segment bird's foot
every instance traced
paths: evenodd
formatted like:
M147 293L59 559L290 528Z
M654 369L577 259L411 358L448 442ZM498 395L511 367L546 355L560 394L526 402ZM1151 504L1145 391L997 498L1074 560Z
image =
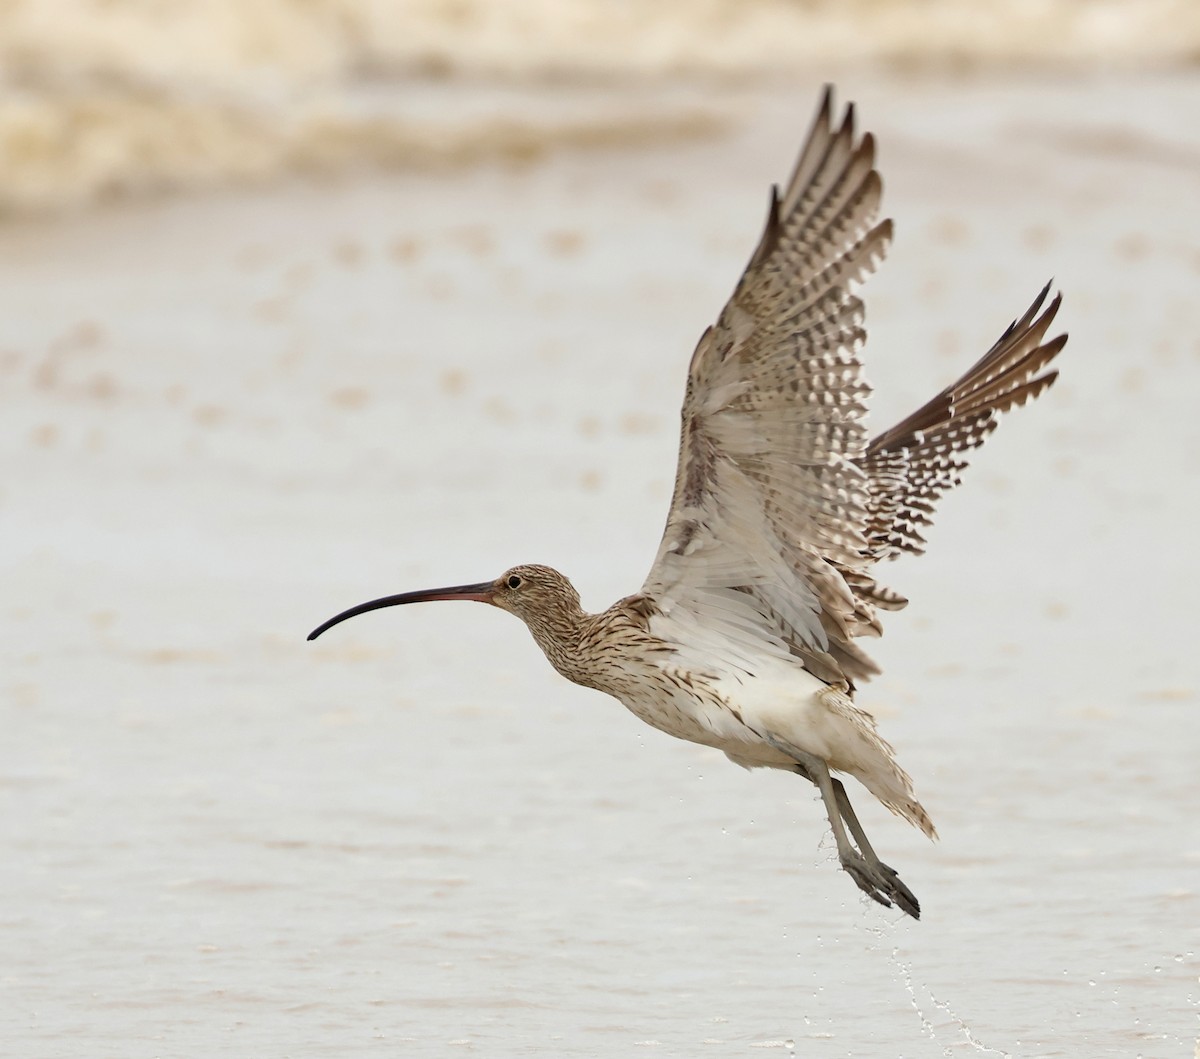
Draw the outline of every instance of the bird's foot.
M915 919L920 919L920 905L915 896L899 878L898 873L889 866L878 860L870 861L856 851L852 851L849 855L840 858L843 869L848 873L859 888L873 900L886 907L896 906Z

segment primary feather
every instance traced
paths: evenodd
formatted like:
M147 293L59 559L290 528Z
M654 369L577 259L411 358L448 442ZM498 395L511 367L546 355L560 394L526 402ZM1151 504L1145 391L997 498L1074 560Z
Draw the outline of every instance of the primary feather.
M853 683L878 671L855 641L881 632L877 609L899 609L907 600L876 582L869 568L881 559L924 549L920 528L928 523L936 500L958 481L968 454L995 428L999 415L1049 387L1057 373L1039 373L1061 349L1067 337L1041 342L1059 306L1058 297L1039 315L1047 290L970 371L911 416L868 443L864 422L869 389L859 355L865 340L863 304L854 291L884 256L892 235L892 221L876 222L882 189L872 135L856 136L853 105L835 125L829 89L785 189L773 188L765 228L748 266L715 324L702 335L691 363L684 402L676 483L663 540L642 591L669 611L689 611L717 636L797 659L823 681Z

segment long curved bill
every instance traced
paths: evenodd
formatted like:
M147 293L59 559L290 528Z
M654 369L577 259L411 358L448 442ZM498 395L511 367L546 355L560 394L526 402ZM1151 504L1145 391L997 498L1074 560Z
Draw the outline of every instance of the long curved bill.
M357 605L338 614L317 627L307 637L308 641L314 640L332 627L348 619L370 611L387 607L420 602L446 600L470 600L488 603L492 602L495 591L495 584L491 581L476 584L412 592L388 596Z

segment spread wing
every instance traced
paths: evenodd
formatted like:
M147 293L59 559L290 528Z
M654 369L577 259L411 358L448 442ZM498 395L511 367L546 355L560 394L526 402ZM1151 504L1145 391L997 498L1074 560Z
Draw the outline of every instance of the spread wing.
M858 355L865 338L863 304L852 292L882 259L892 235L891 221L875 224L882 192L871 135L856 136L852 105L835 128L828 88L785 190L773 188L765 230L745 272L716 323L702 337L692 359L682 413L681 443L674 494L663 540L643 590L671 620L688 625L691 636L734 662L766 652L800 656L820 677L840 680L841 673L829 650L832 642L849 644L869 617L834 564L855 567L866 549L870 480L857 461L867 453L863 421L869 391Z
M980 446L997 426L1001 414L1036 397L1055 381L1058 371L1042 371L1067 343L1066 333L1046 342L1042 341L1062 302L1059 294L1041 311L1049 290L1048 284L1023 316L1007 328L992 348L962 377L901 422L873 439L858 464L870 479L870 511L867 530L869 559L893 558L903 552L922 554L925 542L918 528L929 524L935 501L959 482L969 451Z
M921 548L919 533L938 496L956 482L967 451L984 441L1001 412L1036 395L1055 375L1037 375L1066 339L1040 344L1059 300L1037 317L1044 295L963 378L868 446L863 422L869 390L858 355L865 338L863 305L853 292L882 259L892 235L891 221L875 224L882 192L871 135L856 136L852 105L835 127L828 88L786 188L773 188L765 230L739 284L714 325L702 336L691 363L682 413L681 443L674 494L662 543L642 591L683 640L699 651L751 670L764 653L799 659L815 675L830 682L863 679L878 671L854 639L882 631L875 608L901 608L906 600L876 584L867 569L881 558Z

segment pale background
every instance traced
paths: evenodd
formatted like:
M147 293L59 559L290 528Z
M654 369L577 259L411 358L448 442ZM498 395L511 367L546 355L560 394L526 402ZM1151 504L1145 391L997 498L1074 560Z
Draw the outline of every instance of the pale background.
M1200 470L1200 16L1192 3L1021 3L988 24L947 3L619 3L43 2L0 8L0 629L0 1052L6 1056L712 1055L1173 1057L1194 1055L1200 987L1200 673L1195 644L1197 474ZM685 363L757 240L769 181L783 179L827 79L875 131L897 241L867 291L877 427L905 414L977 357L1052 275L1065 294L1060 385L1004 424L932 530L929 556L884 571L913 602L874 648L886 674L863 690L943 835L934 846L862 796L856 801L877 847L923 900L920 924L867 903L841 874L812 788L785 774L753 774L643 727L616 703L558 679L516 621L486 608L442 605L370 615L307 645L305 632L342 607L388 592L489 578L516 561L551 562L573 577L593 610L638 587L654 554L670 490Z

